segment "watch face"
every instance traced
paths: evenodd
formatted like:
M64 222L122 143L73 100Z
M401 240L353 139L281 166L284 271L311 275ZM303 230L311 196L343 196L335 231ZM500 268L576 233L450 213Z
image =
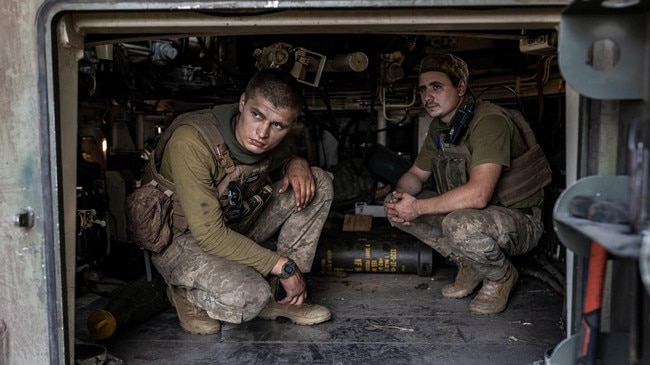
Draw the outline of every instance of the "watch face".
M294 274L296 269L295 267L295 263L291 261L287 261L282 267L282 273L280 277L284 279L289 277Z

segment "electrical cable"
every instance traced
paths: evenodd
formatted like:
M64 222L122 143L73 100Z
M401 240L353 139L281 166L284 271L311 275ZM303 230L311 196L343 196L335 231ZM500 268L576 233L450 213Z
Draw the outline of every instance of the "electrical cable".
M510 87L505 85L494 85L488 87L482 91L477 95L475 99L477 100L486 92L496 87L504 88L505 89L512 93L513 95L516 99L519 106L519 108L526 121L528 121L528 118L526 114L525 109L521 100L521 99L516 91Z

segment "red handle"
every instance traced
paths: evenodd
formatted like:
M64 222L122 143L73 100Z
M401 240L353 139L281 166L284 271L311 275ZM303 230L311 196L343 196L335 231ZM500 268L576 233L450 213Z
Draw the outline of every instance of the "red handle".
M597 342L600 326L600 312L602 305L602 297L608 254L605 248L604 248L596 242L592 242L588 271L587 283L582 320L582 326L580 334L579 351L576 363L579 365L594 365L596 362L597 346Z

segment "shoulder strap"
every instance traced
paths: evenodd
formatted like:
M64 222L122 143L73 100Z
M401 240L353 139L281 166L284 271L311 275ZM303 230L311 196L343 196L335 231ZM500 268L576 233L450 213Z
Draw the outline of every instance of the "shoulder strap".
M230 157L228 148L217 128L215 122L215 118L210 110L201 110L196 112L184 113L177 117L165 131L161 136L155 149L151 151L145 149L142 155L146 162L142 170L142 183L151 183L158 189L170 196L175 193L175 185L158 172L156 158L160 159L166 145L174 131L179 127L183 125L190 125L198 131L211 152L217 163L229 173L235 170L236 166ZM188 229L188 225L179 201L173 198L173 205L172 209L173 213L172 224L178 229L183 232Z
M513 109L506 109L504 108L511 118L515 123L520 131L529 149L532 149L537 143L535 136L529 124L526 120L523 115L519 110Z
M234 170L234 165L227 146L217 128L215 123L214 116L210 110L201 110L182 114L176 118L161 136L155 149L155 156L161 157L165 146L175 130L182 125L189 125L195 128L200 133L203 138L205 143L210 150L217 163L229 173Z

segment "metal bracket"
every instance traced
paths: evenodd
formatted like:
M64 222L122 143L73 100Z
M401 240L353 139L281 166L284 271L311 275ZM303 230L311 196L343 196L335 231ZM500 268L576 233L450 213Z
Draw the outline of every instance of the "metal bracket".
M630 181L629 176L621 175L619 176L587 176L577 181L565 189L556 201L553 212L554 228L557 235L563 245L575 253L584 257L589 257L592 240L604 246L610 253L623 257L638 258L642 236L633 232L629 224L614 224L590 221L572 216L569 212L569 202L576 196L582 195L587 196L596 196L618 202L628 202Z
M616 99L641 99L648 100L650 85L650 79L648 29L648 10L650 6L650 0L579 0L569 5L561 15L559 39L559 66L563 76L570 85L580 93L588 97L605 100Z
M295 60L293 67L290 71L293 76L300 82L314 87L318 87L327 58L323 55L300 47L297 47L290 52L293 53ZM308 75L310 75L313 74L311 80L308 80Z

